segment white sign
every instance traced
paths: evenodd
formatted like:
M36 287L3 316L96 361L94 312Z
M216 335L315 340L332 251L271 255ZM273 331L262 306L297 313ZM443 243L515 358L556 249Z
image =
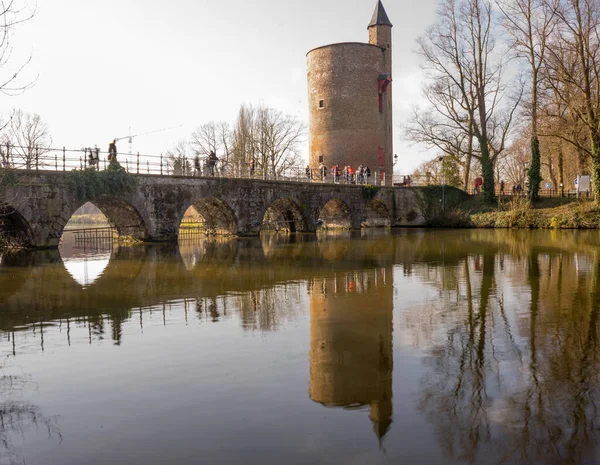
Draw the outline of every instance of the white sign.
M576 186L577 184L577 192L580 193L584 192L589 193L591 189L591 177L589 176L578 176Z

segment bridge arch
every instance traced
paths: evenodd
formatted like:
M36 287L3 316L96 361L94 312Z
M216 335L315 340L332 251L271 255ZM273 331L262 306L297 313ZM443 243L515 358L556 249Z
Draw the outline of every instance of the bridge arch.
M0 205L0 239L4 238L10 245L20 247L33 246L33 235L32 230L29 224L22 214L10 205Z
M137 240L144 240L148 238L148 231L146 223L137 208L125 199L123 198L108 196L103 196L84 203L77 206L69 216L65 217L62 229L62 233L76 213L89 203L95 206L104 216L109 226L113 229L115 237L125 236L129 236ZM77 225L72 225L73 229L77 229Z
M182 230L182 224L184 220L184 216L189 212L197 214L199 226L196 231L208 235L238 235L238 223L234 210L224 201L215 197L204 197L194 200L191 204L187 206L180 218L180 233Z
M327 230L338 229L352 229L352 217L350 209L346 203L339 199L331 199L323 205L319 213L318 224L319 228Z
M296 202L288 198L280 198L271 203L268 207L263 216L261 227L261 231L269 231L289 233L303 232L307 232L307 225L301 209Z
M385 203L380 200L376 199L369 202L366 206L365 215L361 224L362 227L373 228L384 228L391 227L391 215Z
M138 210L126 200L122 198L112 197L101 197L91 202L97 206L107 219L112 228L114 228L119 236L131 236L136 239L143 240L148 237L148 233L147 226Z

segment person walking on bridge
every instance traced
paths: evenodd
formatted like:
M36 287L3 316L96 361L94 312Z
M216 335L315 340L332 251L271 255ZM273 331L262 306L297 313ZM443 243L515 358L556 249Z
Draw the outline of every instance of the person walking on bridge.
M312 171L309 164L308 166L307 164L305 171L306 177L308 182L311 182L312 178Z
M201 172L200 157L198 153L196 153L194 160L194 164L195 170L194 175L197 176L201 176Z
M116 139L109 143L108 154L108 158L109 162L116 162L117 160L117 156Z
M325 182L327 174L327 169L326 165L322 162L321 161L319 168L322 182Z
M214 176L215 172L215 168L216 164L219 159L213 150L211 150L208 157L207 164L211 176Z
M250 173L250 177L254 177L255 171L255 159L253 156L250 161L250 167L249 171Z

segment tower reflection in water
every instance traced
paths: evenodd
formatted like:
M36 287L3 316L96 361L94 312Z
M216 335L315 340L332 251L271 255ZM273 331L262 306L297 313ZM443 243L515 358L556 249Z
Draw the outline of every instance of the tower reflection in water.
M358 271L339 274L332 278L314 278L310 285L310 380L309 395L311 400L331 408L359 408L368 406L374 430L380 442L391 426L392 420L392 387L393 345L392 332L393 288L391 267L372 270Z

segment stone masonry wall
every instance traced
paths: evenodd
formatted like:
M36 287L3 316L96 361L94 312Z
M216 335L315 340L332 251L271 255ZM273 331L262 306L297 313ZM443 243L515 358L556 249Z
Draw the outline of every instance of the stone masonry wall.
M368 165L373 173L379 169L379 146L387 148L388 126L386 112L380 113L378 99L378 75L385 72L385 53L379 46L361 43L341 43L318 48L308 53L308 67L309 121L310 128L309 141L310 166L315 170L319 164L319 156L323 156L325 164L330 168L333 164L350 165L356 168L359 164ZM386 159L392 160L391 148L384 155ZM324 107L320 108L319 103L323 99Z
M273 218L297 219L296 231L315 231L326 204L332 200L341 204L348 217L347 223L353 229L372 226L416 226L425 223L418 205L418 189L385 187L377 188L350 185L286 182L238 179L187 178L170 176L139 175L136 190L116 197L106 196L90 200L106 214L110 224L121 234L132 235L142 240L157 241L171 241L176 239L181 221L187 209L193 204L215 228L239 235L257 235L261 230L265 214L270 207ZM63 173L45 173L22 173L18 185L4 192L0 201L14 208L28 226L28 231L33 245L52 248L58 245L62 231L72 215L84 202L78 199Z

